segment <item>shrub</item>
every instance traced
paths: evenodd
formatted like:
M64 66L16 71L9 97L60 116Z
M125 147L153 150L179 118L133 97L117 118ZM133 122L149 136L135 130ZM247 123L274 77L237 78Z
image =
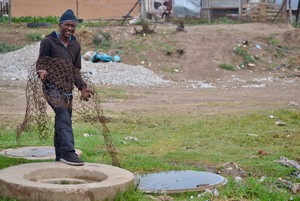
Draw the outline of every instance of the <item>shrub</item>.
M26 35L26 37L28 40L36 42L36 41L40 41L42 39L42 35L37 33L30 33Z
M12 51L19 49L20 48L14 45L11 45L7 43L0 43L0 53L4 53Z
M223 63L218 66L222 69L228 70L235 71L238 69L236 67L230 64L224 63Z
M233 53L239 56L242 56L244 59L244 63L255 63L256 61L253 56L248 53L247 51L240 47L236 47L238 48L235 48L233 52L235 52Z

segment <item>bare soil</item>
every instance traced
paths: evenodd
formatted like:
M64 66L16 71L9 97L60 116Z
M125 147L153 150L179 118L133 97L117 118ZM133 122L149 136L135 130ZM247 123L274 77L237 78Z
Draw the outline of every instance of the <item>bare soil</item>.
M234 114L249 113L247 112L290 107L290 103L294 101L293 107L299 109L300 99L299 91L300 57L300 31L286 24L251 23L249 24L194 26L186 27L185 31L177 32L175 26L160 27L156 30L169 30L166 35L160 34L153 34L142 42L172 40L176 49L169 52L158 51L157 49L147 49L139 53L131 52L123 59L123 63L134 64L139 64L144 61L146 67L167 79L174 81L172 84L160 86L148 87L102 86L104 88L118 88L126 90L131 98L119 100L110 100L102 105L104 110L136 112L143 113L177 113L193 115ZM0 109L2 126L15 125L22 117L25 112L26 101L25 92L25 83L14 81L8 81L0 84ZM255 66L247 66L236 71L224 70L217 66L224 63L242 67L243 58L234 54L232 49L240 47L248 51L256 60ZM110 27L105 30L109 30L114 40L129 40L136 36L128 34L132 29L131 27ZM0 37L1 41L8 41L21 44L20 39L25 40L24 31L14 31L13 37L11 32L1 32ZM82 42L84 51L88 50L88 44L85 40L93 34L80 30L77 33ZM271 46L287 48L290 51L281 51ZM210 85L214 87L200 87L201 83ZM141 53L144 59L136 59L141 57Z

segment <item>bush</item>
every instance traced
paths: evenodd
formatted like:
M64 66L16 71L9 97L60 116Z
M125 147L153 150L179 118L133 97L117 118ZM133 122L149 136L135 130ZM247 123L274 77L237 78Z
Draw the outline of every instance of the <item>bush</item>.
M12 45L11 45L7 43L0 43L0 53L4 53L12 51L19 49L19 47Z
M96 47L101 46L101 48L105 49L106 50L109 46L110 48L111 44L110 40L111 36L109 32L105 32L99 31L97 33L93 35L93 43Z
M235 48L233 52L235 52L233 53L239 56L242 56L244 59L244 63L246 64L251 63L255 63L256 61L254 57L247 52L247 51L240 47L236 47L238 48Z
M224 63L223 63L218 66L221 68L227 70L235 71L238 69L236 67L230 64Z
M30 33L26 35L26 37L28 40L36 42L41 40L42 39L42 35L37 33Z
M47 16L49 17L39 17L33 16L35 17L29 16L23 16L25 17L20 17L18 18L14 17L10 20L14 23L41 23L45 22L53 24L58 24L59 22L59 17ZM4 23L8 22L8 17L6 16L4 16L0 18L0 23Z

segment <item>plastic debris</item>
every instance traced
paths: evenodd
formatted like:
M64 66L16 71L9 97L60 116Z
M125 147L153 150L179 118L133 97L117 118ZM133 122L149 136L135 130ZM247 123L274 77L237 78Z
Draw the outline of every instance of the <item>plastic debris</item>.
M92 134L86 133L85 134L84 132L83 137L88 137L92 136Z
M258 43L256 46L257 49L261 49L261 47Z
M276 124L278 126L284 126L286 124L284 122L280 121L276 121L275 125Z
M137 141L139 140L135 137L127 136L129 137L124 137L125 140L136 141Z
M300 170L300 165L296 162L292 160L290 160L287 158L283 156L281 156L279 160L276 160L274 161L282 165L289 167L293 167L299 170Z
M234 179L236 183L240 183L239 184L243 182L243 179L241 177L237 176L234 178Z

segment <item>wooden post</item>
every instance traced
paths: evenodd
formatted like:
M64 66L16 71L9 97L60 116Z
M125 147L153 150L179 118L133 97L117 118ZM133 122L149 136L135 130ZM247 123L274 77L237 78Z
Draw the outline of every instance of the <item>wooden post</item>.
M141 18L144 19L145 19L145 0L141 0Z
M208 21L209 25L211 22L211 18L210 14L211 16L210 9L210 0L207 0L207 7L208 17Z
M130 15L131 13L140 2L140 0L137 0L137 1L133 7L129 12L124 18L121 24L122 26L123 24Z
M77 18L79 18L78 15L79 14L78 11L78 0L76 0L76 14Z
M292 24L293 23L292 16L292 7L291 0L289 0L289 24Z
M11 0L9 0L8 9L8 23L10 27L12 23L11 18L12 20L11 7Z
M239 0L239 17L241 20L242 16L243 2L243 0Z
M300 0L298 2L297 12L296 17L296 23L298 23L299 12L300 8Z
M287 0L284 0L284 6L282 10L282 12L283 18L286 23L287 19Z
M284 0L284 1L280 9L277 13L273 19L271 23L275 23L274 22L280 12L285 13L286 13L286 7L287 0ZM285 11L283 11L284 9ZM284 18L284 15L283 16Z

